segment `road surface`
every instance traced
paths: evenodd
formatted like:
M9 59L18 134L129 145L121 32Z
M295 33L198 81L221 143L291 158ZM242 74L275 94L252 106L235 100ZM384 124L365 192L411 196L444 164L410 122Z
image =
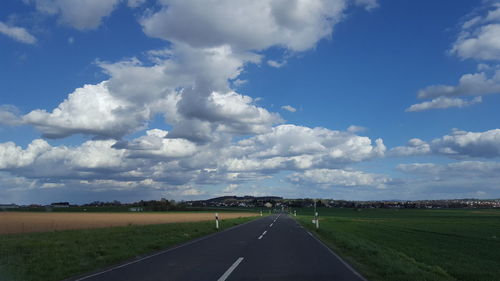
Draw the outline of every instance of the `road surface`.
M76 281L197 281L271 280L304 281L321 280L366 281L329 249L302 227L292 218L285 214L275 214L217 233L141 259L132 261L106 270L82 277L70 279Z

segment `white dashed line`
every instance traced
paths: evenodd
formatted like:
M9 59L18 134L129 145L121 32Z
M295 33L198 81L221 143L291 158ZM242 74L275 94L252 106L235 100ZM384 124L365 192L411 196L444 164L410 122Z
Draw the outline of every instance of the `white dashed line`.
M263 234L258 237L259 240L263 238L263 236L268 232L266 231L265 231L262 233Z
M217 281L225 281L234 270L241 262L244 258L243 257L239 257L231 266Z
M272 223L268 226L271 227L272 227L274 223Z

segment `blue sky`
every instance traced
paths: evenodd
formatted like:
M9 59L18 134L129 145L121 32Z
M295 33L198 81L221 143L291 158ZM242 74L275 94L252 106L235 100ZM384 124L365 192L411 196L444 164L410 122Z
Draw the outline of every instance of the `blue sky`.
M132 201L165 197L181 200L205 198L223 195L277 195L285 197L317 197L355 200L392 199L500 198L500 137L498 105L500 100L500 1L378 1L374 0L254 1L97 0L75 1L51 0L7 0L0 6L0 203L46 203L63 200L77 203L112 200Z

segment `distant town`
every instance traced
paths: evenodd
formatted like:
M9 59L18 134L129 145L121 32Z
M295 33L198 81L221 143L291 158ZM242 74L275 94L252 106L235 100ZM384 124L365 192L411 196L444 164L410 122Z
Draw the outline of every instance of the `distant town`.
M78 205L67 202L57 202L47 205L30 204L32 205L0 204L0 210L7 211L7 210L54 211L63 210L69 208L82 211L93 211L107 209L136 212L147 211L163 211L187 209L226 208L274 208L278 207L293 208L304 208L313 207L315 203L317 207L336 208L397 208L401 209L466 208L500 208L500 199L460 199L438 200L418 200L414 201L400 200L364 201L356 201L325 199L312 199L308 198L300 199L286 199L281 197L273 196L254 197L254 196L225 196L204 200L180 201L168 200L164 198L160 200L139 201L132 203L122 203L118 201L104 202L97 201L86 204Z

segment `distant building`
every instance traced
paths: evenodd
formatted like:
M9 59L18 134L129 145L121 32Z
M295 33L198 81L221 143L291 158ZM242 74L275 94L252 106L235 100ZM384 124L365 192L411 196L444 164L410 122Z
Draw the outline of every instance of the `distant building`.
M272 208L273 206L273 204L269 202L265 203L264 206L268 208Z
M15 209L19 208L19 206L15 204L0 204L0 210Z

